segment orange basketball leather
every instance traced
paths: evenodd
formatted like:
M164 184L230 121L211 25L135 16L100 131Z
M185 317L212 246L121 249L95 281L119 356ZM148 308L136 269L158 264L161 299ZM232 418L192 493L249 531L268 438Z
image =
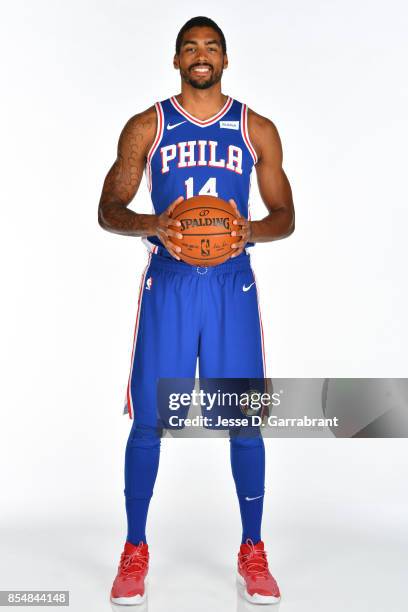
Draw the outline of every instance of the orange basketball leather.
M172 242L181 247L180 258L187 263L199 266L215 266L227 260L234 251L230 246L240 238L231 236L231 232L237 227L231 223L237 218L234 207L228 202L214 196L200 195L185 200L175 207L172 218L181 222L181 227L177 229L184 235L182 239L171 238Z

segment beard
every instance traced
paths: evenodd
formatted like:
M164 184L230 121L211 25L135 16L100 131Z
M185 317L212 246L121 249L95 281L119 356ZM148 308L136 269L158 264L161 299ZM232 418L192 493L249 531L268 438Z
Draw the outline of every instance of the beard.
M193 88L202 90L210 88L221 80L223 72L223 68L218 72L214 71L214 69L211 70L211 73L207 80L200 79L196 79L190 75L190 69L186 70L180 69L180 74L183 81L191 85Z

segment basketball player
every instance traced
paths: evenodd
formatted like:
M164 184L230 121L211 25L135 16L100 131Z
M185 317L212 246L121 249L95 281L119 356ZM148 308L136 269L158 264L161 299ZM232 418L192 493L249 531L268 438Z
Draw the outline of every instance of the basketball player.
M148 570L149 553L145 530L148 510L158 469L160 445L156 411L156 380L161 377L194 378L198 357L201 378L265 378L263 341L256 286L247 248L255 243L282 239L294 231L294 211L290 185L282 167L282 150L279 135L273 123L221 91L221 78L228 65L225 37L219 26L207 17L196 17L186 23L177 35L174 68L180 72L181 92L132 117L126 124L120 136L117 157L105 180L99 207L99 223L106 230L124 235L141 237L149 251L148 264L141 281L127 396L126 409L133 422L125 453L125 496L128 526L127 538L111 593L111 600L118 604L139 604L146 598L144 581ZM238 557L238 579L245 587L245 596L251 603L274 603L280 600L279 588L268 568L267 554L261 536L265 467L264 443L260 432L259 436L244 438L230 435L230 457L242 522L242 537ZM236 237L231 257L224 263L208 268L189 265L179 259L180 248L172 241L176 237L182 238L179 221L175 226L169 215L182 200L199 194L216 196L229 201L236 207L239 217L232 235ZM144 170L154 207L154 214L139 214L127 208L138 190ZM268 213L262 220L251 221L248 207L251 173L254 166L260 193Z

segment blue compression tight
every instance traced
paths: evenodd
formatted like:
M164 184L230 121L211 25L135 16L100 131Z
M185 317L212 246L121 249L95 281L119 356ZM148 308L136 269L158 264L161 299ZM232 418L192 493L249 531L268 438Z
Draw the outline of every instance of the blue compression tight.
M127 541L135 545L141 542L146 543L146 525L148 510L158 470L161 438L157 429L149 427L137 426L134 421L126 446L125 459L125 497L128 526Z

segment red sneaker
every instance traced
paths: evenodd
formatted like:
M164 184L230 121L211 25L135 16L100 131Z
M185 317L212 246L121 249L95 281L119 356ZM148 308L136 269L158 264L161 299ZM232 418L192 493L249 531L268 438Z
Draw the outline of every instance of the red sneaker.
M238 555L238 580L245 588L244 595L246 600L254 604L271 604L280 602L280 593L279 588L275 580L269 571L267 558L267 554L264 549L264 544L262 540L255 544L248 538L245 543L241 545Z
M146 597L145 586L144 582L148 571L149 558L148 545L141 541L137 547L130 542L126 542L120 561L118 572L113 584L111 592L111 601L116 604L128 605L141 604L145 601Z

